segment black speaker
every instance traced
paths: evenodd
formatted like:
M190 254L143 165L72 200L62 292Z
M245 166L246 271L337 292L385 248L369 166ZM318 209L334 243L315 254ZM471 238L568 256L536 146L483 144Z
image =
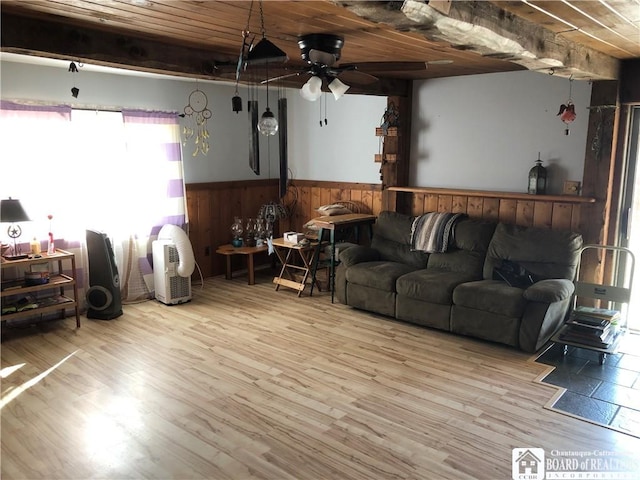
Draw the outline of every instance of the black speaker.
M110 240L105 233L87 230L86 234L87 250L89 265L89 289L86 293L86 300L88 307L87 318L109 320L123 315L122 308L119 276Z

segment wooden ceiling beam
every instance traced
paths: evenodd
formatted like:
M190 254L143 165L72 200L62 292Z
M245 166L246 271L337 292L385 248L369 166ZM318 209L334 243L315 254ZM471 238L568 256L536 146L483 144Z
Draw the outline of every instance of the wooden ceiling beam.
M430 41L445 42L458 49L475 52L486 57L499 58L522 66L530 70L542 71L576 79L601 80L618 79L620 66L619 60L569 40L565 37L499 8L495 3L483 1L471 2L450 2L445 9L435 8L423 1L413 0L384 2L348 0L334 0L335 3L370 21L383 23L401 31L419 32ZM434 2L434 4L445 4L448 2Z
M219 55L210 50L191 46L169 44L161 41L83 26L71 25L62 22L2 13L0 20L2 25L1 38L1 47L3 52L75 61L110 67L193 78L233 82L235 78L233 66L238 59ZM406 96L411 89L411 82L406 80L380 78L378 82L368 85L352 85L348 93L355 93L387 96L392 95ZM304 74L281 82L284 87L300 87L307 79ZM242 40L238 37L238 49Z

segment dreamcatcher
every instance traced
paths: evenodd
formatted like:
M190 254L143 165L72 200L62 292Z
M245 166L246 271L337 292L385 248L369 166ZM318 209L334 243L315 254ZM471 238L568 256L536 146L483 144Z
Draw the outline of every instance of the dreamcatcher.
M212 117L212 112L207 108L208 100L204 92L197 89L189 95L189 103L184 109L184 116L188 122L183 128L183 145L186 145L187 141L194 137L195 148L192 156L196 156L200 153L207 155L209 148L208 139L210 135L207 129L207 120Z

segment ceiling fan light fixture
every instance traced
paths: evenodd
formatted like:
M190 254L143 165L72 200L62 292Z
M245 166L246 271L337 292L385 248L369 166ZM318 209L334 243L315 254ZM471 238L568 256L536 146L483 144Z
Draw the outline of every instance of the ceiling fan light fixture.
M337 35L321 33L313 33L311 34L303 35L298 38L298 44L301 51L301 56L303 60L311 64L315 63L314 61L319 59L313 58L312 50L316 50L315 55L324 54L322 58L326 58L321 62L327 65L331 65L340 59L342 48L344 44L344 37Z
M335 78L330 82L328 86L331 92L333 93L335 100L339 100L346 92L351 86L345 84L337 78Z
M275 62L285 62L289 59L286 53L265 37L264 37L248 52L247 56L246 63L256 65L264 64L268 62L272 63Z
M261 118L258 124L258 130L262 135L267 136L271 136L276 135L279 126L277 120L274 115L271 111L269 107L267 107Z
M322 79L317 76L312 76L303 86L300 91L301 96L306 100L311 101L315 101L321 97L322 91Z

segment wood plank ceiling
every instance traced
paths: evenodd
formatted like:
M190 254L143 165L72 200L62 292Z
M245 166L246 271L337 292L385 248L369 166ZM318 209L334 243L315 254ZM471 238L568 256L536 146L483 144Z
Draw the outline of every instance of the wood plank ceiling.
M195 77L233 79L244 29L259 41L262 31L260 9L264 14L264 28L267 38L287 53L289 62L270 66L270 75L299 71L305 67L297 42L299 35L320 32L342 35L346 39L339 64L359 63L359 69L381 78L406 80L530 69L581 79L617 79L620 60L640 58L640 0L537 1L438 1L426 2L414 0L381 2L361 1L283 1L99 0L2 0L2 51ZM371 66L367 62L399 62L393 65ZM418 68L409 62L418 62L425 67Z

